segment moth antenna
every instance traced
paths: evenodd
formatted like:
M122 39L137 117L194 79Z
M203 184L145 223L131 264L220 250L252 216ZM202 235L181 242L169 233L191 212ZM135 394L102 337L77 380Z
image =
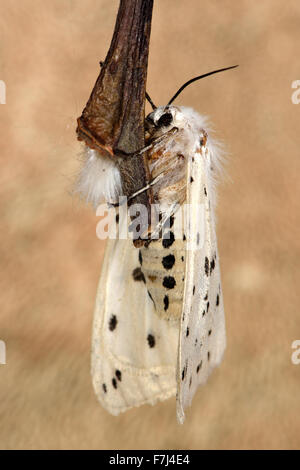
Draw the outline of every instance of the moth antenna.
M193 78L188 81L179 88L179 89L175 94L169 101L167 106L171 104L185 88L193 82L208 76L211 75L224 71L232 69L238 67L238 65L233 65L235 66L232 66L216 70L207 73Z
M145 94L146 98L150 104L153 110L157 109L157 107L155 106L148 93L146 92Z

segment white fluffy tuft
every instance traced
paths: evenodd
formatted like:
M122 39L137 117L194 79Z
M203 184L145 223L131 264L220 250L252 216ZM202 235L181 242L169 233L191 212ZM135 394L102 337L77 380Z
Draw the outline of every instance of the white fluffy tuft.
M102 156L95 150L86 147L83 156L83 164L76 185L75 191L81 194L85 198L86 202L91 202L95 208L100 202L115 202L122 191L120 172L114 162L108 157Z
M203 128L207 134L207 141L206 145L209 151L210 159L207 169L207 180L208 184L211 189L211 202L215 207L217 195L217 185L220 179L224 178L225 170L224 171L225 156L226 152L223 143L215 138L215 131L211 125L208 117L204 115L201 115L191 108L183 107L178 107L186 120L185 124L189 129L195 140L193 141L197 142L197 137Z
M208 133L207 145L211 154L211 162L212 168L210 169L214 172L213 179L217 182L215 179L219 176L223 176L222 174L224 170L223 167L225 155L225 149L223 143L214 137L215 132L211 125L208 117L204 115L201 115L193 109L191 108L181 106L179 108L183 115L186 120L185 124L193 133L195 137L195 140L203 128Z

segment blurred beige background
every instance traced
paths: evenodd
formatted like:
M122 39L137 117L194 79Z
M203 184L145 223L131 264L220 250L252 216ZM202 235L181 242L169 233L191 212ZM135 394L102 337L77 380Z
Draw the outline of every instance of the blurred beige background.
M228 335L228 345L224 361L203 389L199 389L183 426L176 423L174 398L155 406L144 406L117 417L110 416L97 402L90 379L90 349L92 314L104 247L96 237L97 218L91 208L86 207L71 195L73 182L79 167L80 144L75 139L76 120L86 103L99 71L99 60L104 59L111 40L118 4L118 0L0 0L0 77L7 85L6 105L0 105L1 153L1 228L0 337L7 345L7 365L0 365L0 448L4 448L189 449L300 448L300 367L291 363L291 343L300 337L299 290L300 223L299 146L300 105L292 104L292 81L299 79L300 4L298 0L239 0L155 1L148 76L148 91L155 103L164 104L185 80L213 69L240 63L239 69L192 84L178 99L177 104L189 105L210 116L219 136L226 144L230 155L227 164L228 179L219 187L218 234Z

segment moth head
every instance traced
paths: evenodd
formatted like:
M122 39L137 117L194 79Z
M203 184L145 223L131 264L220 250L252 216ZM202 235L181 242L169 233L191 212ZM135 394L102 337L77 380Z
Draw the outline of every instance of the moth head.
M180 108L176 106L166 105L168 106L162 106L157 108L153 111L146 117L145 124L145 133L146 141L155 137L156 138L172 129L173 127L180 129L184 127L185 123L185 117Z

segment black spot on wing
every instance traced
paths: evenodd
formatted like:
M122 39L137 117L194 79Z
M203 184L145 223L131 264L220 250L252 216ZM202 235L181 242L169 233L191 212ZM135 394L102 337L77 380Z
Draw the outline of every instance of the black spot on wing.
M190 177L190 183L193 183L194 181L193 177Z
M210 353L208 350L207 355L208 362L210 359Z
M208 336L210 336L212 332L211 328L208 332Z
M117 225L119 222L119 214L116 214L116 220L115 218Z
M117 389L117 382L115 378L112 379L112 384L115 389Z
M155 338L152 334L148 334L147 339L149 347L152 348L155 346Z
M201 360L197 367L196 371L198 374L202 366L202 360Z
M211 303L207 302L206 309L206 310L208 313L209 309L210 304Z
M103 383L102 386L104 393L107 393L107 387L105 383Z
M182 374L182 381L183 381L187 374L188 368L187 360L184 369L183 367Z
M163 235L163 237L162 244L164 248L169 248L173 244L175 239L174 234L172 231L170 231Z
M189 335L189 327L187 327L186 332L186 337L190 336Z
M116 376L119 381L123 380L122 379L122 375L120 370L116 370L115 373Z
M204 193L206 197L207 195L206 186L205 188L204 186Z
M175 263L175 256L172 254L171 254L164 257L163 256L162 263L163 267L167 270L171 270Z
M219 304L219 294L217 294L216 301L216 306L220 305Z
M204 265L206 277L207 276L209 275L209 261L207 257L205 257L205 265Z
M174 224L174 215L171 215L165 222L163 226L163 228L172 228Z
M193 287L193 296L195 293L195 284Z
M118 321L116 315L112 315L110 318L109 323L109 329L110 331L114 331L117 325Z
M138 267L134 269L132 273L132 278L133 276L134 281L144 281L142 282L146 283L145 277L140 267Z
M173 289L175 287L176 283L176 281L174 277L172 276L164 276L162 285L168 289Z
M139 258L140 265L142 265L142 261L143 262L141 250L139 250L139 256L138 254Z
M214 269L215 267L215 261L213 258L210 264L210 272L211 274Z
M166 311L168 309L169 305L169 299L168 295L165 295L164 298L163 303L164 301L164 310Z

